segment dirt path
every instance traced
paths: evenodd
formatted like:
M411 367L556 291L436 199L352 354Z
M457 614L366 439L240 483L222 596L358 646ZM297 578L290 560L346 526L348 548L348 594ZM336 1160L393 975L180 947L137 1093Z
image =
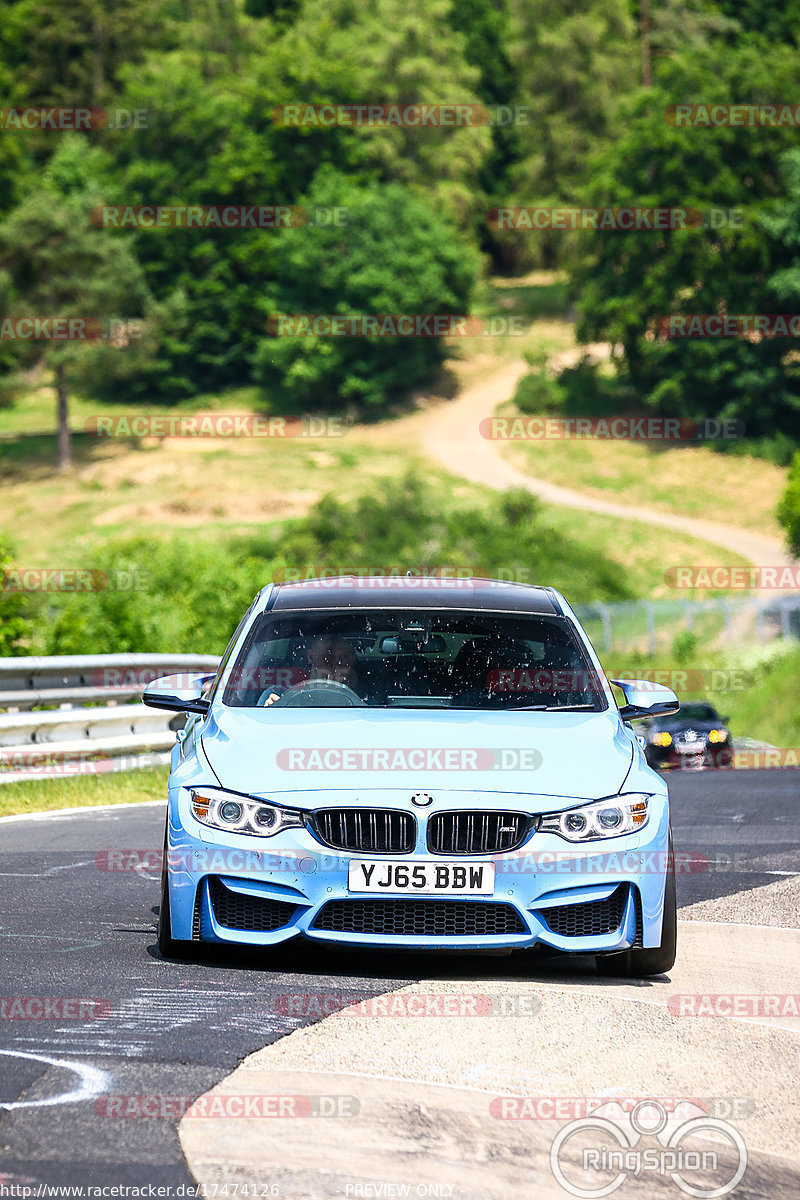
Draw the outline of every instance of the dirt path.
M499 489L515 486L526 488L547 503L566 506L598 514L639 521L712 543L737 554L759 566L787 565L792 562L779 538L709 520L688 517L648 508L631 508L622 503L588 495L526 474L504 460L497 444L482 437L479 432L480 422L512 395L517 382L527 369L524 361L516 359L466 387L457 398L404 419L404 424L426 454L450 471L475 483ZM600 358L608 348L593 345L588 350ZM562 354L560 364L565 365L567 356ZM388 426L397 433L398 426Z

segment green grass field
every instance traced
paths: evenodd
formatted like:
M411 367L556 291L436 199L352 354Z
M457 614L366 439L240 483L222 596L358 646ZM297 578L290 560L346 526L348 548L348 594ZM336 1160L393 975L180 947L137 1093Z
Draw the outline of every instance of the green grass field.
M166 803L168 770L165 766L134 771L95 775L75 776L69 778L22 781L0 785L0 817L5 816L66 808L162 800Z
M414 467L445 517L459 505L488 510L487 491L427 463L419 449L418 432L428 402L445 402L457 384L481 379L531 349L555 356L576 347L563 278L539 272L523 280L493 280L482 285L474 309L480 316L515 315L523 322L523 335L453 341L448 373L415 412L413 405L382 422L354 425L341 437L283 438L102 440L82 433L86 421L110 410L78 396L71 403L71 426L75 433L75 471L63 476L56 473L53 392L40 381L13 408L0 410L0 532L10 540L18 566L80 567L116 538L141 532L165 541L181 535L226 553L248 540L288 528L328 494L347 502L367 493L379 497L387 485ZM786 472L764 460L720 455L702 446L662 451L627 442L558 442L508 445L504 450L524 471L588 493L630 500L630 523L562 507L540 506L535 528L543 544L570 546L571 575L563 581L525 576L526 562L509 562L506 569L522 579L576 589L582 596L581 557L600 556L629 587L629 594L655 599L675 597L664 576L671 565L742 564L735 554L634 521L638 504L778 534L773 512ZM800 653L758 649L758 670L752 690L717 700L739 733L787 746L800 741ZM0 786L0 814L163 797L167 772L160 770ZM218 396L208 395L178 406L183 413L269 411L256 388L244 388ZM678 624L660 639L656 665L674 666L668 650ZM717 661L716 651L705 648L697 657ZM428 566L429 547L419 547L420 560ZM717 628L709 627L705 644L712 647ZM136 411L163 415L166 410L154 406ZM510 411L510 396L498 396L498 403Z

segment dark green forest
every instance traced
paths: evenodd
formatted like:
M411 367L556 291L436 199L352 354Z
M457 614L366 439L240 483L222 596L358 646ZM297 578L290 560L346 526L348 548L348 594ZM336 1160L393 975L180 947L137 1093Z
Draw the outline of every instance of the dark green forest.
M0 339L0 405L14 403L35 360L51 367L64 410L74 388L103 401L175 404L217 390L256 384L282 412L309 408L376 416L436 376L447 353L443 340L274 338L268 319L282 313L466 313L485 276L559 267L568 273L568 311L577 317L580 338L614 343L615 383L579 372L560 399L576 410L626 406L670 415L740 420L749 438L786 464L800 440L800 372L793 340L784 338L670 339L658 324L666 314L791 313L800 309L800 53L800 3L686 0L496 0L111 0L19 0L5 4L0 33L0 316L93 314L139 332L136 337L78 345ZM704 218L686 228L651 231L496 229L486 215L500 206L689 207ZM97 212L183 206L294 206L304 223L272 228L151 228L98 221ZM372 128L282 121L284 105L471 105L476 119L440 128L398 123ZM680 105L778 106L773 121L684 126L669 114ZM22 128L20 112L50 106L91 108L91 128Z

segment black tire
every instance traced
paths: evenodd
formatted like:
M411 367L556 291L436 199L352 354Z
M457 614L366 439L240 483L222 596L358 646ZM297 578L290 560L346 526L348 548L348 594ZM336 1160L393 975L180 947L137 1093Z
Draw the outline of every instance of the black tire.
M663 974L671 970L675 963L677 946L677 907L675 870L672 837L670 832L668 847L668 864L666 878L661 942L658 947L629 950L615 954L596 956L596 964L599 975L638 978Z
M167 832L165 828L164 845L162 856L161 891L158 925L157 943L160 955L166 959L182 959L190 957L196 948L192 941L178 940L172 938L167 863Z

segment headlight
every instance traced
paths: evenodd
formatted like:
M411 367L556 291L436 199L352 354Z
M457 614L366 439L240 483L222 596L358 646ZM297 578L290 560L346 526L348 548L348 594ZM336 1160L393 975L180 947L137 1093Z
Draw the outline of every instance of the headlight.
M191 810L196 819L205 825L221 830L253 836L271 837L287 828L303 827L303 815L301 811L276 805L272 802L254 799L212 788L191 789Z
M728 732L724 729L711 729L708 734L708 741L715 744L722 743L726 741L728 737Z
M667 731L655 733L652 740L652 744L659 747L669 747L672 743L672 737Z
M647 820L649 796L644 794L632 794L624 796L614 797L557 813L544 814L540 820L539 831L552 832L571 842L580 842L614 837L630 833L642 827Z

